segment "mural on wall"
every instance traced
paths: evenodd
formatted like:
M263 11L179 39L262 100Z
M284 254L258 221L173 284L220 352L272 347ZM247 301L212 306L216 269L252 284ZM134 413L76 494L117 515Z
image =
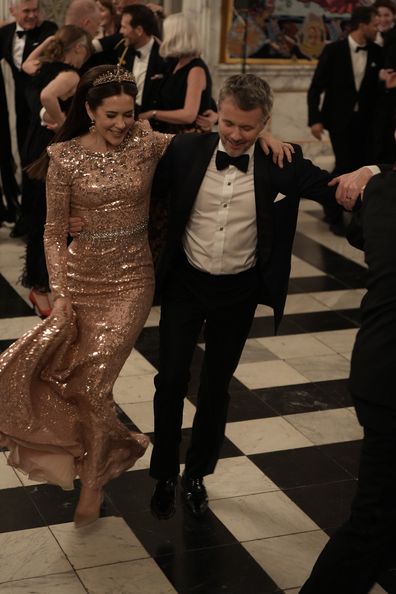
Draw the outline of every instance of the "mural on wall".
M222 41L221 60L230 63L244 61L250 62L275 61L311 61L318 58L325 44L343 38L348 32L348 22L350 14L356 6L373 4L373 0L258 0L254 1L238 0L223 0Z

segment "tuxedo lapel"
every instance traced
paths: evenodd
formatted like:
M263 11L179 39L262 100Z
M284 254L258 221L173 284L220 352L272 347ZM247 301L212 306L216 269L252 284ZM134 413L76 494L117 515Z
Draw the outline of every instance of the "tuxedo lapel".
M342 51L341 59L338 68L344 70L346 78L350 83L354 90L357 92L354 74L352 62L351 52L349 44L348 39L344 39L342 43L343 44Z
M9 28L7 32L7 37L4 42L4 57L8 63L12 65L14 68L13 55L13 44L14 36L16 28L16 24L14 22Z

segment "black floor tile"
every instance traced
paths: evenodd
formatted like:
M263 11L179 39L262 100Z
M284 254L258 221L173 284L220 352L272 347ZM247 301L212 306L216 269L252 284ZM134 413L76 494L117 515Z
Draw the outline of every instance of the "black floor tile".
M220 458L227 458L240 456L245 455L225 436L223 443L220 453ZM180 445L180 458L181 464L185 462L186 453L190 443L192 428L187 428L182 430L182 441Z
M171 582L179 594L242 594L259 594L280 593L281 591L272 580L239 543L230 545L190 551L159 556L155 560Z
M335 389L333 393L330 388L326 392L321 385L333 382L308 383L259 389L253 390L258 398L280 415L284 415L305 412L310 412L333 409L339 408L345 406L345 396L341 390L339 394Z
M33 311L4 278L0 273L0 309L2 318L7 318L29 316L33 316Z
M0 352L2 352L5 350L15 342L14 340L0 340Z
M295 255L329 275L344 283L348 286L353 287L356 282L365 282L366 274L366 268L320 244L304 235L301 232L297 232L294 239L293 252Z
M246 387L235 378L231 380L229 392L230 394L230 400L227 419L228 422L236 422L270 417L276 415L276 412L267 405L264 401L259 399L254 392L253 392ZM197 398L197 394L192 394L187 398L196 406Z
M347 329L356 327L358 324L352 320L352 312L349 317L340 314L338 311L324 311L320 312L316 312L297 314L293 314L286 316L288 322L295 324L298 329L297 333L308 332L319 332L333 330Z
M122 516L139 539L152 556L174 554L178 551L190 550L231 544L236 542L235 538L216 517L210 510L203 520L196 520L185 508L181 500L178 487L177 494L177 512L173 518L161 521L153 517L150 511L150 501L156 482L148 476L148 471L133 471L124 474L120 477L110 482L106 488L106 492L112 505Z
M264 317L255 317L252 324L249 334L249 338L260 338L274 336L274 321L272 316L266 316ZM277 330L277 335L284 335L301 333L301 327L300 327L290 319L290 316L284 316Z
M11 488L0 490L0 532L9 532L34 528L45 526L44 520L30 498L25 488L21 487Z
M73 521L74 512L78 501L80 486L79 481L75 481L76 487L73 491L65 491L58 487L53 485L45 484L34 486L26 487L27 493L47 525L59 524ZM108 499L105 496L105 501L101 509L101 517L106 516L115 515L115 511Z
M305 277L298 277L290 279L288 294L319 292L328 291L344 290L346 289L346 285L333 277L325 275L327 276Z
M346 470L352 477L357 478L358 474L359 462L361 446L362 440L357 440L355 441L345 442L333 444L328 444L319 446L320 450L327 456L337 463L340 467Z
M318 447L308 447L282 451L256 454L248 456L262 471L266 475L276 484L282 489L340 481L350 479L351 475L323 453Z
M349 407L353 405L348 386L349 384L349 379L342 379L338 380L329 380L317 382L314 384L324 393L326 402L335 403L339 402L339 405L343 407ZM338 406L331 406L331 408L335 408Z
M323 530L331 532L345 521L349 516L351 503L356 491L357 482L353 480L346 480L337 482L299 487L285 490L285 494L300 508Z

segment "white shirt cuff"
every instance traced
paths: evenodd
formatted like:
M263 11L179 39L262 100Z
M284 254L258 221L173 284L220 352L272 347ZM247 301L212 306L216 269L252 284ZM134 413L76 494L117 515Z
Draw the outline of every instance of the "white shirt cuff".
M371 174L376 175L380 173L381 173L381 171L379 167L375 165L371 165L369 166L365 166L373 173Z
M94 49L95 53L98 53L103 51L103 49L102 44L101 44L99 39L93 39L92 42L92 46Z
M41 126L46 127L46 123L44 119L45 113L46 113L46 109L43 107L42 107L39 113L40 120L41 124Z

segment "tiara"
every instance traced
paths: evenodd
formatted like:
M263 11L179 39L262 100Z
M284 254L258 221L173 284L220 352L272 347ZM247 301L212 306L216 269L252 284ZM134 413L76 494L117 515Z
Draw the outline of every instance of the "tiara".
M128 82L136 85L136 81L134 76L131 71L126 70L118 65L115 71L107 71L100 75L93 81L92 86L96 87L97 86L113 82L124 83Z

